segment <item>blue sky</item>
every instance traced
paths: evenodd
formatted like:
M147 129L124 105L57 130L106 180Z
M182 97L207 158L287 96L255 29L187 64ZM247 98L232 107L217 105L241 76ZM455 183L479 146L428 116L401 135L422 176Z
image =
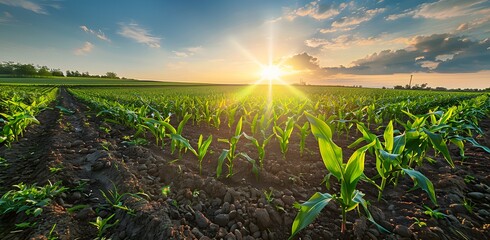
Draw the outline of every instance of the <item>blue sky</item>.
M430 86L465 87L490 87L490 4L488 0L379 1L336 1L250 0L246 1L224 0L135 1L53 0L0 0L0 61L12 61L37 64L67 70L88 71L93 74L103 74L110 70L122 76L143 79L178 81L242 83L253 82L260 78L261 67L273 63L280 66L285 81L297 83L299 79L318 84L362 85L377 87L404 84L412 73L418 83L428 82Z

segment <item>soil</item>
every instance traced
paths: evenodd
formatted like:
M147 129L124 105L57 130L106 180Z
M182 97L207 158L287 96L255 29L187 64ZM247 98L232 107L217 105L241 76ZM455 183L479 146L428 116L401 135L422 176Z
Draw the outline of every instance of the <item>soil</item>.
M37 117L42 124L31 126L20 140L9 148L1 145L0 154L10 165L0 170L1 194L13 188L12 186L21 182L40 186L59 181L70 189L52 201L38 218L21 214L10 214L0 217L0 239L47 239L52 226L56 224L52 235L62 239L93 239L97 237L97 228L91 224L98 217L107 218L113 214L118 223L104 231L103 235L112 239L288 239L297 210L293 206L294 202L303 202L316 191L333 193L339 190L334 180L330 191L322 184L326 171L318 151L317 141L310 135L307 139L308 150L300 157L298 135L292 137L286 160L281 154L278 141L273 137L267 148L264 167L256 177L252 172L252 165L239 157L235 162L234 175L226 178L228 167L224 166L222 178L216 178L217 159L227 143L218 142L217 138L227 138L233 134L223 123L220 130L201 124L187 123L183 134L194 145L202 132L205 138L213 134L212 150L205 156L201 174L197 159L190 151L182 155L170 153L169 143L162 149L148 136L150 144L142 146L128 145L125 141L128 136L133 136L135 131L116 124L110 124L97 117L97 112L75 98L62 88L57 101ZM381 201L377 201L377 190L371 185L362 181L358 186L370 203L370 209L374 219L392 233L382 233L371 223L354 211L348 212L347 235L341 236L340 231L341 213L336 205L331 203L322 211L318 218L298 235L296 239L490 239L490 154L468 144L465 151L466 159L462 162L457 148L449 147L456 166L452 169L441 156L432 156L437 162L417 168L434 182L439 206L434 206L421 189L411 190L414 182L406 176L401 178L397 187L387 186ZM141 198L125 194L120 202L131 210L109 206L103 194L110 191L121 194L143 192L148 195ZM348 135L337 136L334 140L344 151L344 157L350 156L354 151L346 147L360 136L354 130ZM475 138L483 145L490 146L490 119L481 120L481 127L486 133ZM256 158L256 151L246 138L241 138L238 150ZM375 176L375 161L367 154L365 170L367 176ZM441 219L432 218L424 213L424 205L447 215ZM36 222L34 227L18 231L13 223ZM54 106L62 106L75 114L64 113ZM462 204L465 200L473 205L471 212ZM170 192L164 196L161 189L169 186ZM427 225L416 225L417 220ZM53 167L62 169L53 172Z

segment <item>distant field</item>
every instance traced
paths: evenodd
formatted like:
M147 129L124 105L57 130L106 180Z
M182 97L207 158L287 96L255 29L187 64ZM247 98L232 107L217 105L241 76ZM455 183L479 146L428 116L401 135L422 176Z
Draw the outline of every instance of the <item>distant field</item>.
M169 82L147 81L140 80L122 79L91 78L65 77L52 77L50 78L0 78L0 85L41 85L50 86L57 85L55 86L63 85L68 86L83 85L87 86L92 85L100 86L119 85L195 85L193 84L177 82Z

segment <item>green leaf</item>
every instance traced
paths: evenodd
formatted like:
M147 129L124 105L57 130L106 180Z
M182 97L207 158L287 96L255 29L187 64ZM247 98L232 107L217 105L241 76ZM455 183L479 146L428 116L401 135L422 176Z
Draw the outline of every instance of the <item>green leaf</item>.
M434 204L437 205L437 201L434 187L431 181L421 173L418 171L410 169L402 169L403 171L411 177L414 182L414 188L419 187L426 192L429 196L429 197Z
M343 166L342 149L335 144L332 140L332 133L329 126L321 120L306 112L305 114L310 122L311 126L312 132L318 140L320 152L325 166L327 169L329 171L339 180L343 178Z
M441 135L434 133L431 132L424 129L424 131L428 136L434 148L436 149L443 154L444 157L451 167L453 168L455 167L451 157L445 141L444 140Z
M36 217L40 215L42 213L43 209L41 208L36 208L33 213L34 216Z
M188 140L179 134L171 134L171 138L173 141L177 141L184 145L186 148L196 155L198 154L196 152L190 144Z
M315 117L311 114L307 112L305 112L305 114L307 118L311 125L312 132L316 138L327 138L331 139L332 137L332 132L329 126L323 121Z
M257 166L256 161L249 156L248 155L248 154L243 152L239 154L241 156L251 164L252 164L252 171L256 176L258 178L259 171L258 164Z
M353 153L349 159L347 163L345 168L345 172L344 176L346 181L350 183L352 183L359 178L362 174L364 170L364 167L365 153L368 149L376 143L376 141L372 141L372 142L360 148Z
M404 151L406 143L406 136L404 132L403 134L395 137L394 140L394 147L391 153L397 154L401 154Z
M327 169L329 171L339 180L343 178L343 167L342 169L343 162L342 153L342 149L335 144L332 140L328 139L319 138L318 140L320 152L325 166Z
M236 136L240 135L242 130L242 125L243 119L241 116L236 126L235 131L235 136Z
M365 211L366 215L368 220L374 224L378 229L380 232L389 233L391 232L389 231L377 223L372 216L368 208L368 204L364 198L363 198L365 194L364 194L360 191L356 190L354 194L353 201L361 205Z
M332 195L326 193L322 193L316 192L308 201L300 205L299 206L299 211L293 222L292 226L290 240L294 236L300 231L309 225L318 216L321 211L332 199Z
M216 172L217 172L217 178L219 178L221 176L222 172L222 167L225 160L228 155L229 151L228 149L223 149L223 150L218 159L218 164Z
M393 125L392 121L390 121L386 128L384 132L385 148L388 152L392 152L394 143L393 132Z

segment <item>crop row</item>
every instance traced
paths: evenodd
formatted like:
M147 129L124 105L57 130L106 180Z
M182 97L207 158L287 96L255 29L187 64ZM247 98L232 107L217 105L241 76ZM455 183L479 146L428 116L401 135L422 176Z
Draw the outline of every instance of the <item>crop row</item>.
M39 122L35 116L44 109L54 100L55 100L58 93L58 88L43 88L21 87L14 87L2 86L0 89L0 144L5 144L9 147L12 142L17 141L19 136L22 135L26 128L33 123L39 124Z

